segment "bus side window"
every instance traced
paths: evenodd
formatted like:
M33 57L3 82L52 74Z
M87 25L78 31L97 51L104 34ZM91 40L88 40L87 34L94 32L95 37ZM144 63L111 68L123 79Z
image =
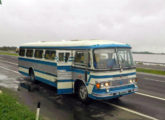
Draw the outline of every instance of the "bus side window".
M65 53L65 62L68 62L70 54L71 53Z
M43 52L43 50L35 50L35 55L33 55L37 58L42 58Z
M25 49L20 49L19 54L21 56L25 56Z
M32 57L33 55L33 50L32 49L28 49L26 53L27 58L28 57Z
M87 62L86 56L87 57L84 52L78 51L77 53L76 51L74 63L81 66L86 66Z
M64 60L64 53L59 53L59 62L63 62Z
M56 55L56 52L54 51L46 50L45 53L45 59L52 60L54 60Z

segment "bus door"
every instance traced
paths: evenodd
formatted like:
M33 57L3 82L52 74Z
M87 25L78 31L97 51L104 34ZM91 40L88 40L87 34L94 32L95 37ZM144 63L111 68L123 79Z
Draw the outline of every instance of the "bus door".
M57 93L60 94L66 94L73 93L73 87L72 72L72 59L73 59L72 55L72 51L70 50L58 50L57 57Z
M90 68L90 54L88 50L78 50L75 52L74 63L72 70L73 68L73 80L80 80L84 81L84 83L88 82L88 72L89 74L88 68Z

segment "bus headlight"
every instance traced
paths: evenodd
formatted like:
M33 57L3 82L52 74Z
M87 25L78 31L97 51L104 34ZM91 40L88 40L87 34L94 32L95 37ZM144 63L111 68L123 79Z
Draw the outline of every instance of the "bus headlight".
M99 88L109 87L111 85L110 82L100 82L102 83L96 82L96 88L100 89Z
M137 83L137 78L133 78L135 79L130 79L130 81L128 82L133 83Z
M110 82L105 82L104 85L105 87L109 87L110 86Z

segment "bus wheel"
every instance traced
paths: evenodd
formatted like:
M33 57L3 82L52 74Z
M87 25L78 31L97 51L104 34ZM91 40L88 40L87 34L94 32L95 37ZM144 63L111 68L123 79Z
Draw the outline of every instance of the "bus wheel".
M84 84L81 84L78 89L78 95L79 97L82 102L88 102L89 101L87 88L86 87Z
M30 70L29 77L30 75L30 80L34 83L36 83L34 72L33 70Z

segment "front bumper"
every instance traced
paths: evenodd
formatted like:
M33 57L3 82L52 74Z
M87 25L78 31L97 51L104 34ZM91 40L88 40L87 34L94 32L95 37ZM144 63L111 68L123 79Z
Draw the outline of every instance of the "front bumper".
M134 93L137 91L138 91L138 86L134 84L129 84L131 85L120 86L111 88L103 89L98 89L95 87L94 86L92 94L89 94L88 96L93 99L97 100L110 99L116 98L122 96Z

